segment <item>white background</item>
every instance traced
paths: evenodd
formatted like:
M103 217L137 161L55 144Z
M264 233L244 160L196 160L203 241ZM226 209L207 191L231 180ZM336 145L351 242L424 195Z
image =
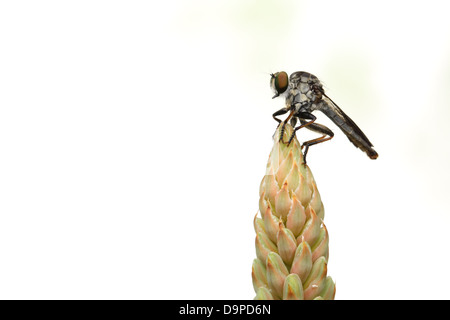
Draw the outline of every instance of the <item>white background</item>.
M325 116L318 113L318 122L328 125L336 134L334 140L311 148L308 158L326 209L325 220L330 236L330 256L327 273L337 282L336 299L449 299L450 237L449 192L450 90L450 9L447 1L231 1L3 1L0 6L0 299L253 299L251 264L255 257L253 219L258 207L258 193L276 125L270 115L285 104L281 99L272 100L268 74L282 70L312 72L322 80L328 94L360 126L375 146L380 158L374 161L353 146Z

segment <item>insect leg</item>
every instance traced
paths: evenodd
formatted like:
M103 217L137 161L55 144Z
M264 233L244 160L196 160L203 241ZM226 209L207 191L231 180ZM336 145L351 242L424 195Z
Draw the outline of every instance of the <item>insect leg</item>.
M297 130L310 125L316 120L316 118L313 114L305 112L299 112L294 115L299 118L302 124L294 129L294 130L288 142L288 146L291 143L295 136ZM305 119L308 119L312 121L307 122L303 120Z
M290 119L291 126L295 128L295 126L297 122L297 118L298 117L294 116Z
M310 146L330 140L334 137L334 134L330 129L323 125L316 123L311 123L307 128L315 132L321 133L323 134L321 137L307 141L302 144L302 148L305 147L305 150L303 156L305 165L306 163L306 157L308 150ZM301 122L307 124L305 123L309 123L302 119L300 119Z
M292 110L288 117L285 121L283 121L282 127L280 133L280 137L279 141L284 142L282 143L286 144L283 139L285 128L286 125L290 119L291 119L295 112L295 110ZM289 143L287 143L289 146L290 141ZM292 134L295 134L295 130L294 133Z
M273 114L273 116L274 120L275 120L279 123L283 122L279 119L275 117L281 115L282 115L288 112L289 110L287 108L283 108L279 110Z

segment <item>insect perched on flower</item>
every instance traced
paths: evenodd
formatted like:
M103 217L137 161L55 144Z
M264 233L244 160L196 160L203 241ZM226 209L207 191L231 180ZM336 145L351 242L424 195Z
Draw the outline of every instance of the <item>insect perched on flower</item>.
M300 71L292 73L289 78L286 72L282 71L271 75L270 85L275 94L273 98L284 96L286 100L286 106L273 114L273 118L282 125L280 140L284 143L290 144L295 136L296 131L304 127L321 134L321 137L307 141L302 144L302 148L305 147L304 158L306 164L306 155L310 146L333 139L334 134L330 129L321 124L315 123L316 117L311 113L317 109L322 112L336 124L345 134L354 145L363 151L372 159L377 159L378 155L370 141L352 119L345 114L325 93L322 85L318 78L312 74ZM288 120L295 129L287 142L283 142L283 135L285 126ZM282 121L276 117L283 114L290 112L287 118ZM300 125L295 127L297 120L300 121Z

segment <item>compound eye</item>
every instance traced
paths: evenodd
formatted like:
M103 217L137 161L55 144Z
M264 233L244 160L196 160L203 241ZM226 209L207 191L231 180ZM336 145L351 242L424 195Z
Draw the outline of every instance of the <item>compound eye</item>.
M286 72L283 71L278 73L275 76L275 89L279 95L284 92L285 92L288 86L288 76Z

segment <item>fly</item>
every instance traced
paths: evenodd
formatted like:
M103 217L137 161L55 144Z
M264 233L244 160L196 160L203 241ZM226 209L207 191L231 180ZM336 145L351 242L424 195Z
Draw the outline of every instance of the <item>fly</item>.
M353 144L367 154L370 159L377 159L378 155L374 149L372 144L366 136L350 117L348 117L325 93L322 85L317 77L307 72L295 72L291 74L289 78L286 72L282 71L271 75L271 87L275 93L274 98L281 96L285 97L286 101L286 106L273 114L273 118L282 126L280 135L280 139L284 144L283 137L286 123L289 121L294 128L293 132L287 143L289 145L295 136L296 131L304 127L321 134L321 137L307 141L302 144L302 149L305 148L304 155L304 160L306 164L306 156L310 146L333 139L334 134L330 129L321 124L315 123L316 117L311 113L317 109L322 112L336 124ZM288 117L282 122L277 116L289 113ZM297 120L301 123L296 127Z

